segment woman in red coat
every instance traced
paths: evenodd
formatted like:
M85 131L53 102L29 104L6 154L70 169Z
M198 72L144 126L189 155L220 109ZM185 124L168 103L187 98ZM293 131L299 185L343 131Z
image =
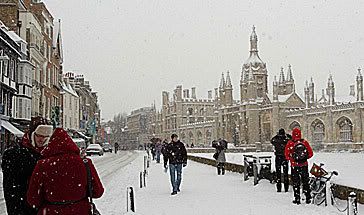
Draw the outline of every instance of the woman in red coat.
M301 180L303 185L303 192L306 197L306 203L310 203L311 199L310 190L308 182L309 182L308 164L307 160L313 156L313 151L310 145L306 140L301 138L301 132L299 128L294 128L292 132L292 139L288 141L288 142L285 148L285 155L286 159L290 161L291 165L291 177L293 185L294 194L294 198L293 203L296 204L300 204L300 186Z
M41 153L43 159L38 162L32 175L27 195L27 200L30 205L38 209L38 215L52 215L56 214L69 215L88 215L90 212L90 205L87 198L87 175L86 168L80 155L79 149L66 132L62 128L57 128L51 137L48 145ZM90 167L92 178L93 198L98 198L102 196L104 189L95 168L90 159L87 160Z

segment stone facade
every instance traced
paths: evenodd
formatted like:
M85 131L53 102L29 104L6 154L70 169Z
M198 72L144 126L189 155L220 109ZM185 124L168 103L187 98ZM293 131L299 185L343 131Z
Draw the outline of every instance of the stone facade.
M155 106L150 106L152 107L146 107L140 108L131 112L131 114L127 116L127 120L125 130L127 138L127 140L126 141L130 148L132 148L136 149L139 145L143 145L144 144L149 143L152 138L155 137L155 123L156 119L155 118L156 114L155 110ZM132 145L132 147L129 146Z
M327 145L335 144L338 146L343 144L364 142L364 126L363 122L364 112L363 89L363 78L359 68L355 86L351 86L351 94L344 98L340 98L335 95L335 85L332 75L329 76L326 90L322 90L323 94L320 98L316 98L314 81L307 82L304 91L304 100L296 92L292 66L288 65L286 76L282 67L278 80L274 76L272 95L268 90L268 71L267 66L258 54L258 38L254 26L250 39L250 53L248 59L243 63L240 82L240 100L233 100L233 89L229 72L226 76L222 75L219 87L215 89L215 97L204 100L200 99L182 97L182 86L177 86L170 100L168 92L162 92L162 109L156 113L156 132L160 137L168 138L171 133L177 133L185 143L206 146L210 145L212 139L223 138L237 145L268 143L281 127L290 132L295 127L300 127L305 138L313 144L315 148L323 148ZM183 90L184 96L188 96L188 92Z

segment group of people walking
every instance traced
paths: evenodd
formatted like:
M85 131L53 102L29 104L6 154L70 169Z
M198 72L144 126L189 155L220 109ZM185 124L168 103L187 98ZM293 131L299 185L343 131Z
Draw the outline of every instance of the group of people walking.
M91 208L89 197L98 198L102 196L104 189L96 170L90 159L85 158L81 158L79 149L65 130L48 125L46 120L41 117L33 117L31 121L29 129L24 135L22 140L5 150L2 159L2 163L4 196L8 215L33 215L73 214L86 215L90 214ZM90 170L90 175L92 179L89 184L87 168ZM92 187L92 193L87 192L90 184Z
M282 169L283 171L283 179L284 191L288 192L289 187L288 166L289 161L291 165L291 179L293 187L294 197L293 204L301 204L301 192L300 188L302 183L303 190L303 194L306 196L305 201L308 205L311 201L311 197L309 183L309 179L308 164L307 160L313 156L313 151L310 145L306 140L302 138L301 132L299 128L293 128L292 135L286 134L284 129L280 129L277 135L272 138L271 142L274 147L275 158L276 178L276 184L277 192L282 192Z

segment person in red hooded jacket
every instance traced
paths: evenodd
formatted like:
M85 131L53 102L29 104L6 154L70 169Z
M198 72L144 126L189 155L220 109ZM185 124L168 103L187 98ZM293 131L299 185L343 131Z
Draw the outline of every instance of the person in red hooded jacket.
M46 214L51 215L59 214L66 215L89 215L91 208L88 198L87 175L87 171L82 158L81 159L79 149L64 129L60 128L56 128L50 140L48 145L41 153L43 159L38 161L31 177L27 195L27 200L30 205L38 209L38 215ZM102 196L104 189L95 168L90 159L87 159L90 167L92 179L92 198L98 198Z
M299 128L294 128L292 132L292 139L288 141L288 142L285 148L285 155L286 159L290 161L291 165L291 177L293 185L294 194L294 198L293 203L296 204L300 204L300 186L301 180L303 185L303 192L306 197L306 203L310 203L311 199L309 183L308 162L306 161L313 156L313 152L311 146L306 140L301 138L301 132Z

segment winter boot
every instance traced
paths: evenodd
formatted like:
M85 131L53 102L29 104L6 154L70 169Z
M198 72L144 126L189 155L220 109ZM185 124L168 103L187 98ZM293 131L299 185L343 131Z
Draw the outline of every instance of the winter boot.
M276 185L277 189L277 192L281 192L281 183L277 183Z
M170 194L172 195L176 195L177 193L177 191L174 191Z
M289 184L288 183L286 184L285 182L284 186L285 192L288 192L289 188Z
M306 196L306 201L305 199L306 204L310 204L311 202L311 196Z
M300 200L301 199L295 199L294 201L293 199L293 204L295 204L299 205L301 203Z

